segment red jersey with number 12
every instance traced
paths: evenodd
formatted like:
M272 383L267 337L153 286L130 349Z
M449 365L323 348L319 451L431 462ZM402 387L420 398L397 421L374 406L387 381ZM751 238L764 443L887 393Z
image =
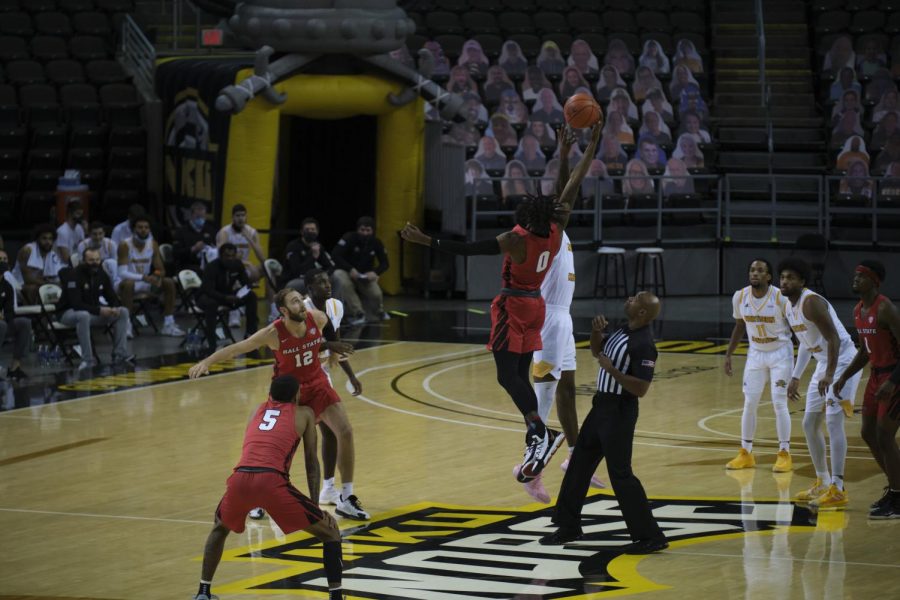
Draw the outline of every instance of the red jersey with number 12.
M554 256L559 248L561 236L559 228L555 223L551 223L550 235L546 238L538 236L517 224L511 231L524 238L526 246L526 258L524 262L517 264L513 262L511 256L507 254L504 259L502 271L503 286L507 288L530 291L540 290L541 285L552 263Z
M274 352L275 362L273 378L282 375L291 375L301 384L307 384L322 378L327 379L319 358L319 349L324 340L311 312L307 312L306 323L307 328L306 333L303 337L296 337L289 332L283 319L277 319L273 324L278 334L279 342L278 349Z
M874 368L890 367L896 364L900 358L900 348L897 340L889 329L878 326L877 320L878 310L882 301L886 300L886 296L879 294L869 308L864 318L862 314L863 305L860 301L854 309L855 325L859 334L860 343L867 352L870 365Z
M267 401L261 404L246 428L241 457L236 467L261 467L274 469L285 474L289 474L292 459L301 439L296 430L295 419L296 403L275 402L270 396Z

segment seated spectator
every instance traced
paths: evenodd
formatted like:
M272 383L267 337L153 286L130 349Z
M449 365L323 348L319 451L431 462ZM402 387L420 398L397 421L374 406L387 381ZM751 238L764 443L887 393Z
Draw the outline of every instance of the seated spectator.
M502 197L505 201L511 197L529 195L534 195L535 192L533 183L527 172L526 166L521 162L517 160L512 160L506 166L506 168L501 186L502 193Z
M577 68L578 72L583 75L596 74L599 72L599 63L597 58L592 51L589 44L584 39L575 39L572 43L570 49L570 54L568 60L568 65Z
M607 65L602 68L596 88L596 97L599 102L608 102L613 91L619 88L626 89L626 84L615 67L611 65Z
M66 325L75 328L81 350L79 370L94 367L91 333L91 327L111 325L114 338L114 345L112 353L112 363L133 362L134 356L127 347L127 334L130 327L130 318L128 309L122 305L114 289L112 280L103 268L100 253L95 249L87 248L83 256L83 261L78 267L61 270L62 287L64 294L56 311L61 312L60 321Z
M654 111L662 118L665 123L674 123L674 117L673 108L660 90L651 90L648 94L646 99L642 105L642 113L645 114L650 111Z
M518 134L511 124L509 119L505 114L495 113L491 117L489 126L484 135L493 136L501 148L516 147L519 141Z
M134 221L139 217L147 217L144 207L139 204L134 204L129 207L127 219L116 225L113 229L110 237L117 249L122 241L132 236L132 230ZM151 236L152 239L152 231Z
M33 336L31 319L24 317L16 317L15 312L17 303L14 288L6 276L10 267L9 257L4 249L0 249L0 346L2 346L8 332L12 332L13 340L12 360L6 372L8 378L15 381L26 379L27 375L21 367L21 362L27 352Z
M197 303L204 313L204 330L209 353L215 352L217 339L216 326L220 307L236 311L243 307L246 319L244 339L249 337L258 330L257 297L251 289L251 285L235 244L225 243L220 246L218 258L208 263L202 272L203 283Z
M449 77L450 71L450 64L440 44L441 43L431 40L425 42L423 46L426 49L431 53L434 59L434 67L432 76L439 79L444 79Z
M560 50L557 44L551 41L545 41L542 46L539 54L536 60L536 64L546 76L560 76L566 66L566 62L563 58Z
M881 100L874 106L872 120L875 123L879 123L887 113L900 111L900 94L895 90L890 90L881 96Z
M487 79L484 85L484 94L485 102L489 104L495 104L499 103L501 94L506 90L515 89L514 85L503 68L495 65L490 67L487 72Z
M87 224L83 218L84 211L79 201L72 201L67 204L66 209L66 220L57 228L56 233L55 249L63 263L69 263L71 256L76 250L78 246L85 238L85 231Z
M527 102L536 100L541 90L545 88L552 89L552 85L541 70L535 66L529 66L526 71L522 86L522 98Z
M881 185L881 195L893 198L900 197L900 162L891 162L885 171Z
M669 96L674 99L680 98L682 90L689 85L693 85L699 88L699 84L688 67L684 65L679 65L674 68L672 80L669 86Z
M638 139L637 151L636 149L635 158L642 161L647 167L649 171L657 171L662 172L666 167L667 158L665 152L659 146L652 137L643 137Z
M685 133L679 136L676 147L672 153L672 157L679 159L684 162L685 166L689 169L704 169L704 156L697 143L693 135Z
M469 148L473 148L477 146L481 136L481 132L475 127L474 123L467 122L465 123L456 123L452 124L448 133L442 137L445 141Z
M515 89L508 89L502 92L497 112L507 117L512 124L525 124L528 120L528 111L527 107L522 101Z
M606 166L602 160L594 158L591 162L588 173L582 184L581 193L582 197L588 200L592 200L614 193L614 182L609 178ZM595 206L595 203L590 203L589 206Z
M832 117L831 122L832 126L836 125L843 114L848 111L852 111L855 112L862 117L862 109L858 94L853 90L848 90L843 95L839 101L834 106L832 110Z
M687 133L693 135L698 144L707 144L711 143L711 137L709 133L703 126L700 116L695 111L687 111L681 114L681 125L679 133ZM645 119L648 117L645 114Z
M894 134L889 136L885 145L874 161L873 170L877 172L883 172L893 162L900 162L900 134Z
M870 162L870 158L863 140L860 136L852 136L846 140L836 159L836 169L843 171L848 170L850 163L857 161L862 161L868 166Z
M493 184L486 174L483 166L477 160L471 159L465 162L465 170L464 187L466 196L493 195Z
M695 193L694 183L684 162L677 158L670 158L667 163L662 184L664 197L676 195L690 195Z
M541 90L532 109L531 121L541 121L550 125L563 123L564 119L562 106L558 101L552 89L546 88Z
M416 65L414 60L406 45L401 45L400 47L389 52L389 56L401 64L412 70L416 70Z
M555 147L557 140L555 130L542 121L536 121L530 120L524 133L533 135L539 142L541 147Z
M864 132L860 123L860 119L858 114L852 111L844 113L832 131L830 146L834 148L842 146L850 137L856 135L863 136Z
M559 98L563 104L568 98L575 94L577 89L586 87L589 88L589 84L584 78L581 72L574 66L569 66L564 69L561 80L559 84ZM593 96L589 91L588 95Z
M603 136L614 136L622 144L630 145L634 144L634 136L632 128L628 125L623 115L617 111L612 111L607 114L605 123L603 129Z
M329 253L322 246L319 241L320 227L318 220L313 217L305 217L301 224L300 237L289 242L285 250L285 257L282 277L286 282L285 286L305 294L305 285L304 276L307 271L314 268L321 269L331 273L336 267L335 262Z
M699 74L704 72L703 62L692 41L688 39L682 39L677 42L675 54L673 58L673 63L676 67L682 65L688 67L693 74Z
M524 164L529 171L543 171L546 165L546 159L541 150L539 141L534 135L527 133L523 135L516 152L514 158Z
M26 244L18 251L17 262L13 274L17 281L23 284L22 291L23 298L30 304L40 304L38 293L40 286L51 283L59 284L59 271L64 267L64 263L54 248L56 235L54 228L48 224L41 224L35 228L32 242Z
M543 176L540 181L541 193L545 196L553 196L556 192L555 187L557 178L559 174L559 164L560 162L558 158L552 158L547 164Z
M857 57L856 66L857 71L864 77L872 77L879 69L887 68L887 58L885 53L879 42L874 38L869 38L864 41L862 55Z
M871 199L874 195L875 191L875 181L869 178L868 166L864 161L856 160L850 163L847 171L847 175L840 181L839 192L840 194Z
M692 85L688 85L682 89L679 101L679 114L682 115L689 111L693 112L699 116L702 121L706 121L709 115L708 107L703 99L699 87Z
M504 170L507 161L503 153L498 151L498 145L496 139L485 134L481 139L474 157L484 167L486 171L497 170Z
M670 71L670 63L658 41L652 39L645 41L642 53L639 58L639 65L650 69L653 74L668 74ZM635 93L636 98L638 93Z
M89 236L77 245L76 252L80 257L82 262L84 262L84 252L89 249L96 250L100 255L102 265L111 279L115 290L118 286L117 268L118 248L111 238L105 237L105 229L103 223L98 221L93 221L89 227Z
M609 40L607 52L604 58L604 64L614 66L621 75L630 77L634 73L635 65L634 59L624 41L617 38L613 38Z
M483 126L487 124L488 118L488 114L487 110L477 95L469 93L463 95L465 108L466 106L469 121L477 126Z
M872 76L870 81L865 87L865 101L877 104L881 100L883 95L892 91L897 92L897 87L887 69L878 69Z
M474 78L483 79L490 64L489 60L485 54L480 43L477 40L471 39L465 42L462 48L460 56L458 60L458 65L467 69L470 75Z
M646 66L641 66L636 70L635 79L633 83L632 89L635 100L640 101L645 99L650 90L654 89L658 89L662 90L662 84L657 78L651 69Z
M846 36L840 36L833 41L830 49L825 56L823 66L823 73L835 76L842 68L846 67L855 68L856 57L850 37Z
M230 243L236 247L238 258L244 266L250 285L255 285L261 280L263 273L262 269L266 259L265 255L259 242L258 232L247 223L247 208L242 204L235 204L232 208L232 223L221 228L216 237L216 243L219 253L223 244ZM268 285L266 290L270 308L270 316L273 320L279 316L274 303L274 293ZM238 310L231 312L229 326L237 328L240 324L240 315ZM255 264L250 261L251 250L260 265Z
M668 126L663 122L658 113L652 110L650 110L643 114L643 121L639 133L639 137L649 136L659 145L668 145L672 143L671 131Z
M498 64L510 77L521 77L525 75L528 67L528 62L523 53L519 44L511 39L503 43L502 49L498 60Z
M858 97L862 97L862 87L856 78L856 73L852 67L844 67L840 69L839 74L831 85L829 95L830 100L836 102L841 98L846 91L852 90L856 92Z
M634 196L642 196L654 194L655 189L653 180L649 175L646 165L640 160L636 159L632 159L627 163L622 187L624 195L629 197Z
M199 273L207 262L214 259L217 253L215 241L218 231L214 223L207 219L207 211L205 203L196 200L190 207L190 217L188 222L175 230L173 238L173 247L176 264L179 270L190 269Z
M636 106L632 101L626 89L619 88L613 91L610 98L610 102L607 110L610 112L614 111L619 113L625 117L627 121L634 122L638 121L638 111Z
M608 170L613 171L624 171L628 158L617 136L615 135L603 135L597 157L602 160Z
M383 309L383 294L378 282L379 276L389 269L389 261L382 242L374 234L374 220L370 217L365 216L358 219L356 230L345 234L334 248L333 253L337 267L332 277L335 289L334 295L344 301L345 311L350 325L359 325L366 320L373 321L387 320L391 317Z
M892 134L900 132L900 127L897 126L900 121L900 114L896 111L892 111L885 114L874 130L871 140L871 147L875 150L881 149L886 144L887 140Z
M120 282L118 291L123 305L127 308L130 314L134 314L134 298L136 294L145 294L155 296L161 296L163 305L164 325L160 333L165 336L181 337L186 333L174 322L175 296L175 284L172 278L164 277L164 268L157 244L150 236L150 220L146 217L138 217L133 223L133 235L122 242L118 249L118 278ZM132 338L130 323L128 336Z
M475 94L480 97L477 84L466 67L460 65L456 65L451 69L449 83L447 87L448 91L462 95L469 93Z

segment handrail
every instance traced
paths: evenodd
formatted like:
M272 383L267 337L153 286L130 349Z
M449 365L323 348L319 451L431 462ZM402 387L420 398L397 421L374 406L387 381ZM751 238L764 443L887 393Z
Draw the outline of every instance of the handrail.
M766 107L766 42L762 0L755 0L757 34L758 38L759 68L759 75L761 102L761 106Z
M121 60L126 70L130 72L144 93L154 94L154 73L156 58L156 51L154 45L149 41L131 15L125 15L122 25Z

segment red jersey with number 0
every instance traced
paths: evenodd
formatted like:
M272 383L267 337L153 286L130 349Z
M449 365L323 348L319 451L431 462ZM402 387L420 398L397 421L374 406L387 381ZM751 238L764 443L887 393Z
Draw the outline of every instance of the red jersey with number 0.
M301 384L309 383L327 377L321 366L319 358L319 349L324 340L320 331L311 313L307 311L306 324L307 328L305 336L299 338L292 335L281 318L272 322L278 334L279 340L278 349L274 352L275 362L273 378L282 375L291 375Z
M512 232L524 238L526 246L526 259L521 264L515 264L509 254L505 256L502 269L503 286L507 288L530 291L539 291L542 283L552 263L554 256L560 245L561 234L557 225L552 223L549 237L543 238L518 225L513 228Z
M877 322L878 309L882 301L887 300L886 296L879 294L864 317L862 313L863 307L862 302L858 303L854 310L855 325L859 334L860 343L867 352L870 365L874 368L881 368L893 366L900 360L900 348L897 340L889 329L880 327Z
M295 418L296 404L277 402L270 398L260 405L248 425L245 433L241 457L236 467L262 467L274 469L285 474L289 473L292 460L301 438L296 431Z

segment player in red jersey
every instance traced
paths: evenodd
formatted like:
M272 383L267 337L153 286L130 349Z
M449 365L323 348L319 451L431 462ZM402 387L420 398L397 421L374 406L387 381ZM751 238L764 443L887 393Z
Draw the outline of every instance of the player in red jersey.
M324 421L337 437L338 468L342 482L341 497L335 508L338 515L357 520L368 520L369 516L353 492L353 480L355 457L353 432L346 412L321 365L319 358L319 349L327 349L340 355L352 354L352 345L337 341L324 341L322 336L329 318L319 311L307 310L300 292L286 287L275 295L275 306L283 316L246 339L222 348L189 369L189 376L193 379L208 373L210 365L265 347L270 348L275 356L274 376L291 375L301 384L302 403L313 410L317 420Z
M879 261L862 260L855 270L852 287L861 299L854 309L855 324L859 335L859 348L856 356L833 385L838 394L846 381L869 363L871 367L870 377L866 387L862 411L862 425L861 434L888 480L884 495L871 506L869 517L873 519L900 519L900 452L895 437L900 425L900 314L889 298L879 293L880 284L885 278L885 268Z
M521 467L514 470L517 480L524 483L532 480L539 475L563 440L563 435L546 427L539 416L536 395L529 378L533 352L542 348L541 334L546 308L540 290L541 284L559 249L562 229L567 225L571 209L596 150L603 123L599 123L593 128L591 141L578 165L572 172L559 197L529 197L516 208L516 225L511 231L501 234L495 239L466 243L432 238L408 222L400 234L408 241L464 256L504 254L501 291L491 305L492 329L488 346L495 359L498 381L511 397L523 416L526 424L525 451ZM567 129L560 132L560 154L568 156L575 136Z
M320 509L313 499L318 496L320 479L316 447L316 420L312 409L299 403L301 396L299 383L291 376L279 376L272 380L267 401L260 404L253 412L246 428L241 457L226 484L226 491L215 512L215 524L206 541L199 589L193 600L210 600L218 598L211 594L212 580L221 559L226 538L231 531L243 533L246 513L254 506L263 506L286 535L303 529L323 542L323 555L330 600L341 600L342 557L340 532L333 517ZM310 497L305 496L290 483L289 474L294 453L302 441Z

